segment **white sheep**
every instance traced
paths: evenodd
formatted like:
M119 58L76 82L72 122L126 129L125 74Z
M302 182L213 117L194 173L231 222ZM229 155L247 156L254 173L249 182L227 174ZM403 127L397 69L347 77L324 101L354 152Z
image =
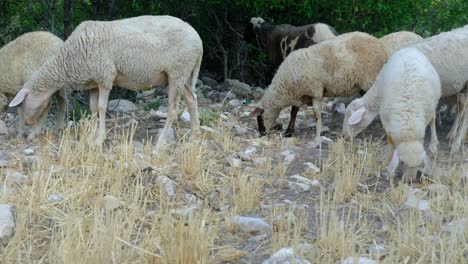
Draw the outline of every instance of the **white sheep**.
M415 33L408 31L401 31L397 32L391 33L380 38L380 40L392 53L398 49L404 46L406 46L417 42L423 40L423 38Z
M297 50L291 53L280 66L269 87L251 115L257 117L260 133L268 132L274 127L275 121L283 108L293 105L299 107L305 104L313 104L314 114L317 121L316 126L316 134L312 146L320 144L321 120L321 101L323 97L350 96L358 94L360 90L366 91L372 84L381 68L387 60L389 52L385 46L376 38L368 34L359 32L354 32L341 35L334 39L322 42L310 47Z
M8 105L8 103L20 90L23 86L31 77L33 73L37 70L52 56L58 51L63 42L61 39L48 32L37 31L24 34L9 43L0 49L0 73L0 112L4 111ZM63 129L64 125L65 111L67 101L63 89L57 92L57 102L58 106L57 119L57 129ZM28 139L32 139L40 132L50 107L50 102L46 109L39 118L39 122L34 127L28 137ZM23 112L23 108L21 105L18 109L19 119L18 138L23 138L24 125L21 117Z
M99 126L98 133L95 143L100 146L106 137L105 118L108 102L108 97L113 85L135 90L144 90L168 82L168 110L167 119L163 130L160 135L154 151L164 142L173 123L177 118L177 103L180 95L184 96L190 114L192 133L196 134L199 130L199 123L195 85L199 73L203 52L202 42L197 32L187 23L177 18L169 16L142 16L108 22L94 21L88 21L81 23L66 41L55 57L43 66L33 78L25 84L23 88L13 100L10 105L16 105L23 102L25 123L30 125L35 123L38 115L50 96L51 91L55 91L67 86L77 87L90 92L90 107L93 114L99 113Z
M455 95L459 95L457 118L449 134L452 141L452 151L455 152L459 150L463 140L466 135L466 127L468 124L468 105L467 96L462 93L466 91L468 76L468 26L447 32L439 34L410 45L405 47L415 47L425 55L431 62L437 71L441 79L442 89L441 97L443 98ZM378 96L378 89L382 84L377 80L369 90L362 98L355 99L348 105L343 123L343 133L345 137L354 137L364 130L373 120L377 116L381 99ZM349 122L350 116L354 116L354 122Z
M390 163L388 170L391 176L397 167L400 160L407 165L403 177L404 181L416 178L417 168L423 161L428 169L430 169L430 163L423 146L426 127L430 124L431 130L431 137L430 150L434 153L437 149L438 142L435 128L436 108L441 95L441 83L438 73L426 56L414 47L400 49L395 52L384 66L379 74L379 81L383 84L379 87L378 95L381 99L379 114L387 136L388 146L387 157L384 162L384 167ZM353 115L348 121L355 122Z

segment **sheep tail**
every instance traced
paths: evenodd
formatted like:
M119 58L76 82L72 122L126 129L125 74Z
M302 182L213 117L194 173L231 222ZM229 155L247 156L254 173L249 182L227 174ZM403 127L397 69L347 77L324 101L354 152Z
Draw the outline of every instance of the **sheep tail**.
M397 151L400 157L400 160L410 167L415 167L421 164L421 163L425 158L426 153L425 152L424 148L421 142L417 141L413 141L409 142L403 142L397 146Z
M191 74L190 80L190 84L189 86L192 92L195 92L195 88L196 84L199 74L201 66L202 61L203 53L201 53L198 58L194 67Z

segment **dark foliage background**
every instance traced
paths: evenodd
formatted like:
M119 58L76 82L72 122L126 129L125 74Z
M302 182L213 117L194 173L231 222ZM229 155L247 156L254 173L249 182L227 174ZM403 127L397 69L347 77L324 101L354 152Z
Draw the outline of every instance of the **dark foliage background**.
M425 37L467 24L468 18L468 1L464 0L306 0L299 1L287 0L249 0L245 1L235 0L161 0L0 0L0 12L2 16L0 23L0 46L23 33L36 30L47 30L65 39L79 23L85 20L111 20L148 14L157 15L167 14L178 17L190 23L198 31L204 42L205 54L203 69L212 73L216 79L235 78L247 83L265 86L269 80L265 80L266 64L266 55L255 47L244 43L241 38L245 25L251 16L260 16L275 24L286 23L298 25L320 22L331 24L340 33L355 31L364 31L379 37L392 32L403 30L413 31Z

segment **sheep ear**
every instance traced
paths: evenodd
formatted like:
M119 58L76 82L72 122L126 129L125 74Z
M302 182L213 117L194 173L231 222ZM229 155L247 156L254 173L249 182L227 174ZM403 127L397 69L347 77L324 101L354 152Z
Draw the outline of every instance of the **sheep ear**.
M29 94L29 90L23 88L19 91L11 102L10 101L9 107L13 107L18 105L22 103L27 95Z
M250 114L249 117L257 117L263 114L264 110L264 109L259 108L255 108Z
M354 125L358 123L362 120L363 116L366 111L366 109L365 107L361 107L357 109L358 110L352 112L348 120L348 124L350 125Z

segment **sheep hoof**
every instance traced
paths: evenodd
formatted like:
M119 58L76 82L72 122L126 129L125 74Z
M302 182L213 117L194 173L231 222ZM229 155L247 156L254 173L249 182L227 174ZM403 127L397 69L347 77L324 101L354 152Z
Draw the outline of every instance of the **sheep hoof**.
M283 135L283 137L289 138L290 136L291 138L294 132L294 130L287 129Z
M438 149L438 143L433 143L435 144L430 144L429 146L429 150L430 154L435 155L437 153Z
M281 131L283 129L281 124L275 124L272 129L274 131Z

